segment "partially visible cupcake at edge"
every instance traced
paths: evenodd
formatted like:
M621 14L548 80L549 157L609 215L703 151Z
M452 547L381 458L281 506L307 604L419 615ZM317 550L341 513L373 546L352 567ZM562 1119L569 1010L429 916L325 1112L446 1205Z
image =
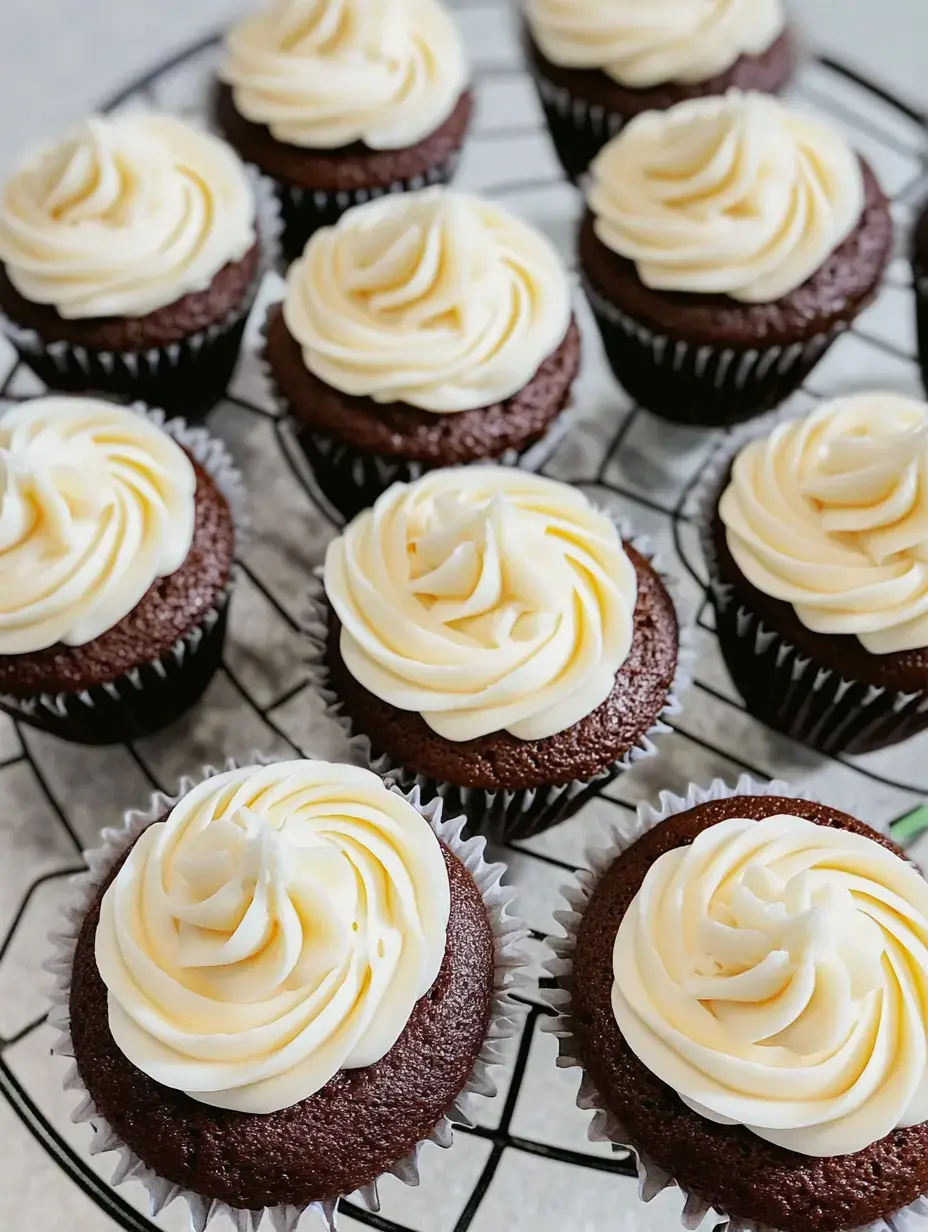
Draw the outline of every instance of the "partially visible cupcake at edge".
M917 218L913 234L911 254L916 313L917 349L923 385L928 392L928 202L926 202Z
M581 176L604 144L627 123L643 112L666 109L691 99L724 94L732 88L777 94L788 85L794 69L795 51L782 0L523 0L524 40L529 69L533 76L557 155L570 179Z
M675 1182L683 1193L663 1200L663 1210L676 1205L686 1228L722 1216L728 1232L846 1232L850 1229L921 1229L928 1209L928 884L902 851L865 822L830 807L788 795L786 784L730 789L718 781L706 790L690 788L686 800L663 793L659 811L641 806L636 823L623 823L610 848L591 854L593 869L567 888L566 940L555 941L560 1066L580 1065L584 1073L578 1104L596 1111L590 1136L636 1152L641 1192L650 1198Z
M241 518L242 493L238 474L220 443L156 412L125 408L94 399L52 396L18 404L0 414L0 707L18 720L80 744L117 743L156 731L177 719L200 697L220 664L232 580L237 521Z
M354 734L368 737L377 768L443 796L448 807L502 837L525 837L569 816L595 791L635 761L657 750L652 738L668 730L661 717L676 712L686 669L680 654L681 630L673 601L645 546L624 542L613 521L576 489L514 468L476 467L436 471L409 485L396 484L328 546L316 638L328 688Z
M285 257L295 259L316 227L334 222L345 209L386 193L412 190L451 180L469 127L473 107L465 49L450 13L441 0L390 0L373 4L363 0L269 0L263 8L230 30L215 97L215 115L220 128L239 153L277 184L284 226L283 245Z
M928 727L928 404L890 393L870 393L833 400L803 418L787 418L747 429L721 450L707 477L701 519L720 647L732 677L753 714L804 743L834 753L858 753L893 745Z
M560 258L544 235L494 203L439 187L356 207L334 226L317 231L289 272L284 302L270 309L265 350L271 378L325 497L347 517L370 505L394 480L409 480L435 467L493 460L535 468L556 440L580 361L580 336L572 315L570 285Z
M796 112L770 96L737 92L639 116L602 150L592 167L579 243L581 272L613 372L629 394L650 411L679 423L723 426L772 408L791 394L877 293L892 250L893 228L889 205L871 168L829 124Z
M511 893L499 886L501 867L482 860L483 843L461 840L461 820L443 819L385 787L377 775L357 767L303 760L233 769L183 787L178 801L156 800L149 816L129 813L122 831L108 830L104 847L89 854L90 870L57 938L55 1013L66 1033L57 1048L76 1061L75 1085L87 1096L75 1118L93 1124L95 1148L119 1154L119 1177L143 1182L155 1211L181 1196L200 1228L218 1215L270 1215L275 1228L292 1232L308 1206L335 1232L337 1199L354 1192L377 1210L377 1180L387 1172L417 1185L422 1142L451 1146L451 1121L465 1119L470 1096L496 1094L488 1069L497 1059L498 1042L517 1029L507 1004L522 931L506 910Z
M50 388L74 392L104 391L138 398L189 417L205 413L222 396L237 360L244 324L258 286L260 260L256 197L246 170L231 148L202 130L169 116L147 113L114 117L94 117L63 138L28 157L4 185L0 199L0 323L22 358Z

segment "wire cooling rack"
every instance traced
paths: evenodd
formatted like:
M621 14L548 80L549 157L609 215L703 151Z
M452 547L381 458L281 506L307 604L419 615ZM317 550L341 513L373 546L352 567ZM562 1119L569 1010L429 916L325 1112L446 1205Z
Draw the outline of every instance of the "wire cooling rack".
M314 489L274 405L254 354L263 306L280 292L272 275L250 323L243 362L210 422L236 454L251 492L254 534L243 554L224 665L199 709L169 733L112 749L78 749L0 718L0 1076L1 1193L34 1230L71 1220L81 1231L116 1224L132 1232L182 1228L183 1214L173 1207L151 1222L139 1186L110 1187L111 1159L88 1156L87 1129L68 1122L72 1098L61 1090L61 1063L50 1058L40 963L68 879L101 827L203 763L251 753L337 755L320 736L321 707L302 675L300 629L306 575L320 560L336 523ZM584 372L576 388L577 422L543 469L553 477L573 483L651 537L699 615L697 679L660 755L621 777L569 823L505 852L532 934L533 957L540 962L561 885L614 816L660 790L748 773L760 779L779 777L877 823L891 823L918 855L928 816L928 735L897 749L853 759L825 758L767 730L744 713L718 655L689 498L716 437L656 421L629 401L608 374L591 319L577 297L585 348ZM666 1232L679 1226L679 1206L668 1194L647 1208L637 1203L629 1160L585 1140L587 1117L574 1107L576 1083L555 1071L555 1042L538 1031L544 1008L529 998L523 1028L501 1079L501 1097L483 1111L476 1128L458 1131L452 1152L426 1151L421 1190L386 1182L379 1214L343 1202L342 1226L396 1232L538 1232L569 1227L575 1232ZM489 0L459 0L456 6L476 70L479 110L458 183L503 202L546 230L571 264L579 197L560 175L520 59L509 6ZM892 196L902 236L927 184L925 118L855 72L822 55L808 59L795 92L798 102L821 111L850 135ZM910 281L901 243L881 297L815 371L795 405L856 388L878 386L918 394ZM150 105L201 115L220 46L217 34L159 64L103 105L107 111ZM3 351L0 397L14 401L42 391L34 377Z

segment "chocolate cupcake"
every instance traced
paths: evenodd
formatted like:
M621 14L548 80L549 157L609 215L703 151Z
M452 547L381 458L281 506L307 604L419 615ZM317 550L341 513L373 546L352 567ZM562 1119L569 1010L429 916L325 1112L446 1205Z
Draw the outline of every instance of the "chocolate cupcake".
M20 721L77 743L106 744L137 738L167 726L195 704L220 665L231 585L237 521L241 520L242 495L239 478L223 446L200 429L189 429L181 419L165 423L162 413L117 406L90 398L49 397L21 403L0 416L0 708Z
M273 386L325 498L347 518L366 508L395 481L408 481L433 468L490 460L532 468L540 464L557 440L580 359L580 335L571 314L569 281L562 263L544 236L494 204L440 188L357 207L335 226L316 233L288 274L285 302L271 309L267 326L266 357Z
M918 355L924 388L928 391L928 204L918 218L914 231L912 251L913 277L915 294Z
M334 223L347 208L386 194L415 190L452 179L469 126L472 110L468 68L460 36L441 0L415 0L373 8L357 1L272 0L229 33L214 104L216 122L241 155L276 184L284 227L283 248L286 259L295 260L316 228Z
M462 821L442 821L440 802L427 809L393 791L368 770L313 761L297 761L212 772L196 786L185 779L179 800L156 797L148 814L131 813L93 854L57 942L53 1020L65 1033L55 1049L76 1062L68 1082L86 1096L78 1116L95 1127L95 1148L120 1154L119 1178L142 1180L157 1211L178 1196L186 1200L197 1227L222 1214L241 1227L268 1212L276 1228L290 1230L309 1206L334 1230L338 1197L356 1190L376 1208L378 1179L387 1172L417 1184L419 1147L425 1140L451 1146L451 1121L465 1118L470 1095L496 1093L486 1068L497 1060L495 1041L514 1033L508 989L520 964L518 925L506 914L510 893L499 886L501 867L482 861L483 844L460 840Z
M142 114L93 119L63 140L28 159L3 188L0 208L0 323L21 357L50 388L74 392L99 391L137 398L192 418L204 414L223 395L237 359L244 324L256 291L261 267L254 190L245 169L230 149L215 138L170 116ZM263 230L274 230L269 217Z
M700 517L720 647L733 680L752 714L805 744L833 754L866 752L895 744L928 727L928 519L925 486L928 469L928 405L892 394L867 394L827 402L806 418L774 420L737 435L717 456L706 477Z
M663 792L659 812L646 806L568 891L567 939L554 943L560 957L549 966L561 984L554 1030L560 1037L560 1066L583 1068L580 1107L598 1110L589 1136L633 1150L645 1200L671 1185L680 1186L682 1224L695 1228L711 1208L730 1232L768 1228L791 1232L922 1227L928 1190L928 1131L925 1086L927 883L893 843L858 819L798 797L780 782L761 789L743 779L733 792L718 780L707 792L692 787L685 800Z
M474 467L434 472L409 485L395 485L328 546L315 638L322 679L352 733L368 738L378 771L442 796L451 810L465 812L472 824L507 839L527 837L574 813L588 796L635 762L656 751L652 737L667 730L662 718L677 712L687 666L681 666L679 617L663 580L641 547L625 542L611 520L571 487L513 469Z
M603 146L630 121L646 111L665 110L685 101L724 94L733 89L779 94L792 78L796 54L781 0L689 0L645 4L635 0L524 0L525 25L523 31L526 56L558 158L569 178L576 180L583 174Z
M604 148L594 163L579 243L582 278L615 376L637 402L664 418L691 425L724 426L773 408L793 392L877 292L892 249L893 229L888 203L872 172L838 133L766 96L733 92L722 98L702 100L640 117Z

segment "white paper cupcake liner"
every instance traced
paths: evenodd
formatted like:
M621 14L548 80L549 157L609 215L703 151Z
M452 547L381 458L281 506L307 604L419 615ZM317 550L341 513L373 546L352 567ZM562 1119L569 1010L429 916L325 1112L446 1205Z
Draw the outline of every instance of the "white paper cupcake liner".
M581 284L595 316L613 373L626 390L651 412L675 422L697 426L725 426L765 412L780 404L797 388L840 335L850 327L852 321L842 322L827 331L788 345L742 348L691 344L681 339L655 332L609 302L581 272Z
M732 432L710 459L692 498L707 571L721 650L734 680L753 713L796 740L831 754L867 752L905 740L928 726L928 691L903 692L869 685L837 673L807 655L765 623L756 613L735 599L734 586L720 579L712 529L721 486L735 456L751 441L770 433L776 425L802 417L782 410Z
M651 829L673 816L712 801L739 796L777 796L814 801L814 797L779 780L760 784L745 775L732 788L718 778L705 788L690 784L684 797L665 791L660 794L658 808L642 802L634 817L614 822L608 843L586 852L588 868L578 872L573 882L561 888L568 907L553 914L565 935L548 939L555 956L544 964L559 986L545 995L556 1015L542 1024L542 1029L558 1037L558 1068L582 1070L576 1106L594 1114L588 1132L589 1141L607 1143L630 1154L636 1164L639 1198L648 1203L666 1189L674 1189L678 1195L681 1227L695 1230L713 1208L700 1197L681 1188L671 1174L635 1147L617 1112L608 1107L582 1063L572 1017L572 970L579 926L597 884L618 857ZM878 1220L852 1232L925 1232L928 1227L928 1200L921 1198L886 1219ZM774 1227L738 1217L717 1215L719 1232L779 1232Z
M450 811L464 813L470 824L498 841L524 840L574 815L588 798L600 792L607 784L639 762L660 752L656 740L673 730L667 721L682 712L681 698L691 682L696 657L692 615L672 577L665 572L648 538L632 535L629 526L618 523L619 535L652 565L670 595L677 616L679 643L676 671L659 714L649 728L622 757L589 778L556 785L541 785L532 789L490 790L480 787L463 787L406 769L385 753L374 755L368 738L364 735L368 764L383 776L392 778L408 790L416 787L427 797L440 796ZM332 687L327 662L329 608L321 578L314 579L310 589L311 616L305 628L310 645L309 676L318 694L326 701L329 715L351 736L360 735Z
M228 606L235 583L234 569L224 590L196 627L181 637L167 653L156 660L138 665L113 681L84 690L20 697L0 692L0 709L21 721L73 741L75 729L80 729L82 742L95 744L121 742L174 721L197 700L220 664ZM190 426L181 418L168 418L164 411L137 403L128 408L146 418L177 441L207 472L228 503L236 534L236 552L240 552L248 532L245 489L241 475L224 443L201 427ZM155 711L166 714L165 722L149 726L148 717Z
M113 863L151 823L159 819L199 782L238 765L231 758L221 767L204 766L198 776L181 779L176 797L154 792L146 809L126 811L121 825L103 830L100 846L84 854L88 869L71 880L72 896L63 909L63 925L50 936L55 951L45 967L56 979L47 1021L60 1032L52 1053L72 1059L63 1085L77 1092L82 1096L70 1119L93 1126L92 1155L113 1151L119 1156L111 1181L114 1187L132 1179L140 1182L148 1192L152 1217L179 1198L187 1205L193 1232L202 1232L216 1217L228 1218L239 1232L255 1232L266 1215L275 1232L294 1232L305 1211L315 1210L327 1232L336 1232L338 1199L299 1206L284 1205L260 1210L242 1210L205 1197L157 1176L119 1137L97 1110L77 1071L70 1032L70 988L75 949L85 915ZM522 945L526 933L520 921L509 913L516 892L500 883L506 866L484 861L485 839L463 837L464 817L444 819L441 800L421 803L417 789L406 795L395 787L429 823L436 835L466 867L483 898L494 937L495 951L494 992L485 1043L461 1092L448 1112L406 1158L393 1164L387 1172L411 1187L419 1184L419 1154L426 1141L448 1149L452 1144L454 1124L473 1126L471 1107L474 1097L494 1098L498 1092L490 1070L504 1060L505 1041L519 1033L521 1010L512 995L526 982L521 970L528 964ZM372 1212L380 1208L377 1178L356 1193ZM254 754L252 764L271 764L275 759ZM355 763L362 761L361 750L356 749Z
M255 197L260 247L257 270L245 297L223 319L179 341L138 351L115 351L89 348L63 340L46 341L37 330L22 326L0 310L0 330L10 341L22 360L51 388L61 388L71 392L92 391L140 397L148 401L182 406L186 415L201 417L224 393L236 361L244 328L266 273L277 264L282 226L279 203L271 185L249 169ZM189 376L189 392L195 396L203 385L203 374L208 370L210 397L188 406L188 395L181 387Z

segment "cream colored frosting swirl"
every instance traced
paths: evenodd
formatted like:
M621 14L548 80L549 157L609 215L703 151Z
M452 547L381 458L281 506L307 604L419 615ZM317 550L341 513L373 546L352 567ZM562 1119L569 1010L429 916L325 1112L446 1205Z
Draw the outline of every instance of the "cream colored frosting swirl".
M463 45L451 17L439 0L271 0L267 7L231 30L227 40L227 57L219 73L232 88L236 109L250 121L267 126L278 141L300 147L327 149L362 141L373 150L399 149L414 144L440 127L453 111L469 80Z
M572 726L607 699L632 642L637 576L613 523L574 488L514 468L469 467L431 472L410 485L395 484L328 546L325 564L325 591L342 625L340 648L346 667L357 680L378 697L403 710L419 712L430 727L448 740L463 741L505 729L522 740L542 739Z
M92 118L63 140L31 157L5 185L0 203L0 257L15 288L31 302L52 305L65 318L147 315L187 294L206 289L224 264L240 260L255 243L255 202L245 169L230 148L214 137L169 116L140 114Z
M614 947L613 1009L618 1026L636 1056L692 1108L713 1121L742 1124L762 1138L800 1154L823 1157L858 1152L895 1129L928 1120L928 884L912 866L870 838L785 814L756 821L732 818L704 830L691 845L670 850L656 860L620 924Z
M58 644L82 645L104 633L132 611L156 579L175 573L187 557L194 533L196 476L189 458L167 433L139 413L95 399L48 397L20 404L0 415L0 654L28 653Z
M288 275L284 314L288 330L301 345L306 366L319 378L347 394L368 396L381 403L402 402L439 414L489 406L520 391L565 338L572 314L567 273L553 248L540 233L495 204L439 188L382 199L347 212L335 226L317 231Z
M630 123L596 156L588 199L598 239L614 252L634 262L644 285L661 290L724 294L744 303L774 302L807 281L859 223L865 199L860 160L843 136L820 121L795 113L771 96L730 91L727 95L682 103L666 111L645 112Z
M267 1113L292 1106L322 1088L340 1070L367 1066L381 1059L399 1038L415 1005L436 980L444 955L450 904L448 876L438 840L423 816L369 771L311 760L233 770L204 781L141 835L103 898L96 936L96 962L108 990L109 1024L118 1047L139 1070L203 1103L250 1113Z
M828 402L806 418L781 423L769 435L745 445L734 461L730 483L722 497L719 509L732 555L746 579L766 594L791 604L804 626L819 633L856 635L869 653L882 654L928 647L928 404L891 394L873 393Z
M743 55L759 55L770 47L786 27L782 0L526 0L526 13L534 39L548 60L567 69L600 69L625 87L640 89L671 82L690 83L706 81L731 67Z

